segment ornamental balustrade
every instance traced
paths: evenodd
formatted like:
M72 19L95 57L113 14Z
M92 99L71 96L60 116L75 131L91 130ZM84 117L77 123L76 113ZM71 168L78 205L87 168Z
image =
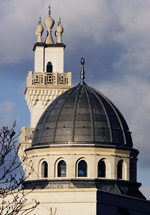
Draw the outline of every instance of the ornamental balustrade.
M34 134L34 130L36 129L32 128L29 128L25 127L25 140L32 140Z
M45 85L68 85L70 76L70 74L66 73L38 73L34 72L32 75L32 84L35 85L40 85L38 84L42 85L40 84Z
M36 130L34 128L22 127L21 131L20 132L19 138L19 142L25 142L23 141L27 142L31 142L34 134L34 130Z

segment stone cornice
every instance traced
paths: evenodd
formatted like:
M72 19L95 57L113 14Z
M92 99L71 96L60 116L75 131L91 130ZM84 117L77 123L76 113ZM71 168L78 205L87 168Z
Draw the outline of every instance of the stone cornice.
M52 88L54 89L44 88L26 88L25 95L25 100L27 101L27 105L28 105L30 112L34 106L40 101L41 103L44 107L51 103L54 99L67 90L67 88L64 89L60 88L56 89Z

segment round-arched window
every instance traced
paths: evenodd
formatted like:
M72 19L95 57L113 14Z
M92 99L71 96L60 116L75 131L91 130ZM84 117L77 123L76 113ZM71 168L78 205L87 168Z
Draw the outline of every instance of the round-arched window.
M48 62L47 65L47 73L52 73L53 71L53 67L51 62Z
M47 178L48 176L48 165L46 161L43 161L41 167L41 178Z
M66 165L65 161L61 160L58 164L58 177L66 177Z
M130 180L132 181L136 181L136 162L135 161L131 161L130 166Z
M104 160L100 160L98 163L98 177L106 177L106 166Z
M122 179L123 171L123 162L124 161L120 160L117 165L117 179Z
M78 164L78 177L87 177L87 163L83 160L81 160Z

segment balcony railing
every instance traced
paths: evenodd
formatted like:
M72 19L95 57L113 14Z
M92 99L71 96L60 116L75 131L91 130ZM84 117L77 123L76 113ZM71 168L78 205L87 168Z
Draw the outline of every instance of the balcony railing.
M36 129L33 128L25 128L25 140L32 140L34 134L34 130Z
M30 142L31 142L34 134L34 130L36 129L32 128L22 127L21 132L20 130L19 142L23 142L21 141L25 142L23 141Z
M71 75L70 71L69 73L46 73L42 72L44 73L29 72L27 79L27 83L28 87L30 85L67 85L71 86Z

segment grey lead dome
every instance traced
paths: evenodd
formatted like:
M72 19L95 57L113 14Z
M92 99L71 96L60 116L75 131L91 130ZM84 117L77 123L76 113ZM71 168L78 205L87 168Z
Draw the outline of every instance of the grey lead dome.
M51 147L55 147L63 145L70 146L90 146L123 147L132 147L132 141L128 126L125 120L122 115L119 111L109 99L102 94L96 90L83 83L76 86L70 89L58 97L50 104L41 117L36 127L32 143L32 147L43 147L47 146Z

